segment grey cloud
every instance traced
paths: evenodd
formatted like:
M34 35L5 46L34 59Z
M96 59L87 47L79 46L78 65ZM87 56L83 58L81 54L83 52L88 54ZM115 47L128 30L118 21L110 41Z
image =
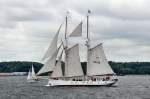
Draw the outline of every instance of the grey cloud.
M116 19L129 20L150 20L150 15L149 8L150 4L149 0L138 0L140 1L135 0L129 1L131 0L115 0L117 1L109 0L92 0L94 1L89 0L85 1L86 0L81 0L80 3L77 1L78 2L77 7L73 7L76 8L81 14L87 12L87 9L91 9L92 13L92 14L97 15L108 17L112 17Z
M69 34L77 24L82 20L83 22L83 36L84 34L83 40L86 36L86 18L87 10L91 9L92 12L90 16L90 32L91 38L94 43L104 42L104 46L106 54L109 60L122 61L150 61L149 51L150 25L150 13L148 9L150 9L150 2L147 0L143 0L139 1L135 0L129 1L131 0L79 0L81 1L75 0L31 0L30 1L24 0L1 0L0 3L0 45L1 43L0 52L1 60L31 60L40 61L41 58L49 44L49 43L56 32L59 26L64 20L65 15L67 10L71 11L70 12L69 25ZM85 41L78 38L76 39L72 39L71 44L78 42L82 42L82 47ZM21 23L24 30L20 31L21 27L17 26ZM61 31L60 36L62 36L64 31L64 26ZM23 48L28 45L28 49Z

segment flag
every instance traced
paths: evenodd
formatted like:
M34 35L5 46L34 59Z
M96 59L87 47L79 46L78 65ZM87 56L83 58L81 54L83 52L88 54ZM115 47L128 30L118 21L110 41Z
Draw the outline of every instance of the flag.
M89 15L91 12L91 10L88 10Z

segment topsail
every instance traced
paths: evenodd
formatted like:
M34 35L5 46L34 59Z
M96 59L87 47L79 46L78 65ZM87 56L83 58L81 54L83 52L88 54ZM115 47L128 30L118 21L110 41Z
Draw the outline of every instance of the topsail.
M82 21L74 30L69 36L71 37L75 37L82 36Z

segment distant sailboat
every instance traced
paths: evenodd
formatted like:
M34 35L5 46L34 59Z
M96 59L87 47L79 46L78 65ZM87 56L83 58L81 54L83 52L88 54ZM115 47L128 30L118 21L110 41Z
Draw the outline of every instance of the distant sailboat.
M33 69L29 70L27 78L27 82L34 82L38 80L35 73L33 65L32 64L32 68Z
M58 36L61 26L60 27L54 38L43 59L46 59L47 57L47 61L45 64L38 73L38 75L47 72L52 71L52 73L50 76L47 87L48 86L110 86L116 83L117 81L118 80L116 75L108 63L107 59L106 59L102 44L102 43L99 44L92 48L91 47L89 35L88 31L89 21L89 15L90 11L88 11L87 20L87 39L86 43L87 49L87 67L86 74L84 74L81 66L79 52L79 44L76 44L70 48L68 48L68 38L73 37L77 37L82 36L82 22L78 25L70 35L67 34L67 15L66 18L65 39L65 42L57 48L57 44ZM64 61L65 65L64 74L62 71L61 63L62 59L62 55L64 55L65 60ZM60 47L63 45L62 51L61 50ZM61 54L60 54L59 54L60 50L61 52ZM56 59L58 59L57 61L56 63ZM64 54L62 54L63 53L64 51Z
M31 75L31 71L29 70L27 78L27 80L30 80L32 76Z

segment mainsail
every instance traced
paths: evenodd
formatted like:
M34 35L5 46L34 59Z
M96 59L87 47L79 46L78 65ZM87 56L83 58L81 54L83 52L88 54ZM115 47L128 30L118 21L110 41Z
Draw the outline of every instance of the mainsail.
M75 45L69 49L66 50L66 54L65 67L65 76L68 77L79 76L83 76L84 75L83 72L80 61L79 52L79 45L77 44Z
M44 60L45 60L45 59L50 57L56 52L57 48L57 44L59 32L61 28L62 25L61 24L54 38L51 43L51 44L48 49L43 58L41 59Z
M27 78L27 80L31 79L31 74L30 70L29 70Z
M63 51L63 49L58 60L55 67L54 68L52 73L51 76L53 78L59 77L63 77L62 69L61 66L61 62Z
M89 57L87 69L87 75L91 76L94 75L101 75L110 74L114 74L114 73L109 64L108 65L108 61L106 59L103 48L102 43L99 44L93 48L90 49L88 53L89 55Z
M82 36L82 21L73 31L69 36L71 37L75 37Z

